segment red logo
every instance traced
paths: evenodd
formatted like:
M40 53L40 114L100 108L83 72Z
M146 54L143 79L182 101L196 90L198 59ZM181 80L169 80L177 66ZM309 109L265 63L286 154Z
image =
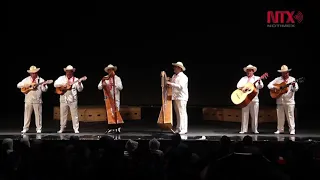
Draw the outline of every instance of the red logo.
M303 19L303 15L302 12L298 11L268 11L267 14L267 27L295 27L297 23L298 24L302 23Z

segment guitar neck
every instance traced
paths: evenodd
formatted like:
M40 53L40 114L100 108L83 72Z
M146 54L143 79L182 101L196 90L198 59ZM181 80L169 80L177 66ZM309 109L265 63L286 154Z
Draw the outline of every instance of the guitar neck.
M45 83L47 81L42 82L34 85L36 86L34 87L37 87Z
M260 80L262 79L260 77L258 80L254 81L253 85L254 84L255 84Z
M73 82L69 85L71 86L76 83L80 81L78 80Z
M45 82L42 82L36 85L41 85L47 82L48 81L43 81Z
M80 81L82 79L79 79L75 81L70 84L70 86L71 86L76 83Z
M294 80L293 82L291 82L287 84L282 87L283 88L289 87L292 83L296 83L295 82Z
M68 85L70 85L71 86L76 83L78 82L85 81L86 80L86 76L83 77L75 81Z

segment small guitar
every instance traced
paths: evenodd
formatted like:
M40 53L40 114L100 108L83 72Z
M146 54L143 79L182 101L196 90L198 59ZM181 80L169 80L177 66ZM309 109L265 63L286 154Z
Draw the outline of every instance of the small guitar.
M258 92L255 86L256 83L262 79L266 79L268 77L268 73L264 73L260 78L253 83L248 82L240 89L236 89L231 95L231 99L234 104L239 106L242 108L247 106L257 94Z
M35 90L39 87L37 86L48 84L52 84L53 82L53 80L49 80L39 83L33 83L24 87L21 88L21 92L25 94L28 94L30 91Z
M306 78L302 77L294 81L287 84L284 82L283 82L279 84L274 84L274 86L278 87L278 89L274 88L275 89L270 89L270 95L273 99L277 99L278 98L282 95L288 92L289 89L288 88L291 84L295 82L296 83L302 83L306 80L304 79Z
M87 80L87 77L85 76L77 80L70 84L64 85L66 86L56 87L56 91L55 92L60 95L62 95L69 90L73 89L72 88L72 85L76 83L81 82Z

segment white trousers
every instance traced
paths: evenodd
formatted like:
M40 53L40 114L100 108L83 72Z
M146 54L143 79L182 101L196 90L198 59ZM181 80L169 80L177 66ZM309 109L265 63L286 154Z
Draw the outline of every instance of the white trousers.
M69 103L60 103L60 129L62 130L66 128L68 112L68 108L70 108L70 112L71 114L73 127L74 131L78 131L79 130L79 126L78 109L78 105L76 100L75 102Z
M116 106L118 110L119 112L120 110L120 101L116 101Z
M187 105L187 101L181 100L174 100L174 107L177 119L177 123L176 130L180 132L188 132L188 122Z
M42 104L40 103L25 103L24 118L24 123L23 130L29 130L30 123L31 119L32 112L34 111L35 117L35 123L37 132L42 130Z
M242 108L242 117L241 132L248 132L248 129L249 115L251 116L251 126L252 132L256 132L258 128L258 120L259 106L259 102L255 102L251 101L246 107Z
M283 132L284 130L285 118L286 118L288 123L289 129L289 131L295 131L295 118L294 114L295 106L294 104L289 105L285 104L281 105L277 105L277 123L278 121L277 129L278 131Z

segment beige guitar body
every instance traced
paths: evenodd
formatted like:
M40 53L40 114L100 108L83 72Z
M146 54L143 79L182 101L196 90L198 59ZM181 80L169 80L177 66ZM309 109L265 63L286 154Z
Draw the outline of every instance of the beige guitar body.
M234 91L231 95L231 99L234 104L242 108L246 107L258 93L258 92L255 86L251 83L247 83L242 89L238 89Z

